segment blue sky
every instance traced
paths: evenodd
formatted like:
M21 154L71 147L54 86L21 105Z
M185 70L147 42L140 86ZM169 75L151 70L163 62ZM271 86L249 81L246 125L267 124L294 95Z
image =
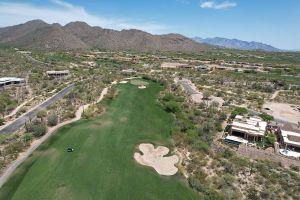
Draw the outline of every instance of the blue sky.
M0 0L0 27L22 23L34 19L41 19L49 23L59 22L63 25L71 21L84 21L91 25L120 30L134 28L150 32L154 34L173 33L179 33L189 37L197 36L204 37L213 37L217 36L221 37L242 39L248 41L257 41L267 43L283 49L300 49L300 0Z

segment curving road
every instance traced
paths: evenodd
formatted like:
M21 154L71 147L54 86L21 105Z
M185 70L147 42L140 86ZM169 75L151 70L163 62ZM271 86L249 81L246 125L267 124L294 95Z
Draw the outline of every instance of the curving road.
M46 109L46 108L60 99L74 88L74 84L71 84L65 88L51 97L46 100L29 111L13 121L5 126L0 130L0 134L10 134L15 132L25 125L26 121L35 117L40 110Z

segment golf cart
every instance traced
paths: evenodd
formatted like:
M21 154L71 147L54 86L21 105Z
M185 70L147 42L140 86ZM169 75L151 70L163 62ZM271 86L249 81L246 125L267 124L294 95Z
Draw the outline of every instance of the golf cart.
M70 147L68 149L67 147L67 152L74 152L75 149Z

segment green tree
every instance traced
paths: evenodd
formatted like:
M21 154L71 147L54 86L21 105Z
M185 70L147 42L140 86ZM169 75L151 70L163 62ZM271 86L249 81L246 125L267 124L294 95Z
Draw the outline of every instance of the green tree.
M259 116L265 121L269 121L274 120L274 117L270 115L267 114L267 113L263 113Z
M268 134L265 138L266 146L273 146L277 139L276 140L276 135L272 133Z
M232 111L231 116L233 118L237 115L244 115L248 113L248 112L247 108L241 107L237 107Z

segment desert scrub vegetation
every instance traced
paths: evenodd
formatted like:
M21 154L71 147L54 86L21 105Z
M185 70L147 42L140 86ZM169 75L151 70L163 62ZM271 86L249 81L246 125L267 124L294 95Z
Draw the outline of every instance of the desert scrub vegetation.
M227 147L222 145L215 141L216 135L224 130L222 124L227 118L230 112L232 118L237 115L251 116L251 113L246 108L240 107L222 107L220 111L213 105L208 107L206 103L196 104L191 103L178 85L172 84L166 84L166 90L161 93L159 99L160 103L166 111L172 113L175 118L175 122L172 132L172 137L175 144L178 149L185 149L190 153L187 160L183 160L182 166L186 172L189 185L195 190L198 191L202 199L281 199L285 198L290 199L299 199L299 177L296 166L294 171L284 168L278 163L262 160L255 161L238 155L233 151ZM269 133L263 142L263 148L273 147L276 137L273 133ZM260 116L267 120L271 120L273 117L264 113ZM291 184L289 189L287 183Z
M4 91L5 92L1 92L0 97L0 116L4 117L7 114L12 110L15 108L18 103L17 99L9 94L8 92Z
M192 158L189 165L192 165L188 168L193 171L189 178L189 183L201 192L203 187L210 188L210 191L216 191L219 193L218 198L222 199L293 199L299 199L299 189L300 191L299 183L300 177L298 173L284 168L278 163L263 160L253 161L240 156L228 149L224 149L221 151L210 154L207 162L202 162L197 159L200 156L191 156ZM199 158L205 158L203 155Z
M296 87L294 87L293 90L287 91L280 91L278 95L275 99L274 101L282 103L287 103L291 104L298 105L300 104L300 86Z

